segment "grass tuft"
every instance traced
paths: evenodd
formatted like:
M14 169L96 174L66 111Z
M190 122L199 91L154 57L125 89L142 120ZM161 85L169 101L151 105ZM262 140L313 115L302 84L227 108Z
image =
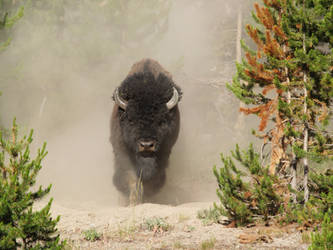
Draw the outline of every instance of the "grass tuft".
M89 229L85 231L83 231L84 239L88 241L93 241L91 242L95 241L100 240L102 235L95 230L97 229L91 228L93 229Z

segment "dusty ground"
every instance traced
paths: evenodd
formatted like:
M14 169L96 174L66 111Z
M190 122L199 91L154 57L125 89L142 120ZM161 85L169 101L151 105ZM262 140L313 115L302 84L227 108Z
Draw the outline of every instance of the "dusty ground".
M197 218L198 211L212 206L212 203L203 203L189 203L177 206L173 206L154 204L144 204L133 207L95 207L92 204L88 205L81 204L81 208L69 208L55 204L52 205L52 214L55 215L61 214L61 219L58 228L63 239L67 239L69 246L75 249L307 249L308 244L304 242L304 236L293 227L283 229L274 227L231 228L218 224L203 223L204 221ZM100 238L95 241L85 240L84 232L90 229L99 234Z

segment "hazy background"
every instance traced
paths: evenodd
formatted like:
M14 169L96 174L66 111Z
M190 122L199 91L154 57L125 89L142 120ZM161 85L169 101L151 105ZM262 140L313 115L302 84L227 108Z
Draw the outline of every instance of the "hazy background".
M154 202L177 204L193 201L206 201L215 200L216 181L212 171L213 165L220 166L220 152L229 153L236 143L247 146L253 117L244 119L244 127L235 130L239 105L235 97L226 89L225 84L231 81L235 72L237 13L242 10L243 23L248 22L253 1L237 0L180 0L160 1L156 0L98 1L57 1L26 1L25 14L11 31L12 43L1 55L0 70L2 95L0 99L1 125L9 128L15 115L23 133L35 128L35 148L40 147L46 140L48 153L39 177L39 183L45 185L53 183L51 194L57 202L75 206L90 204L117 205L117 193L112 185L113 159L112 147L109 142L109 120L113 104L111 98L114 89L124 79L132 64L146 57L158 60L173 76L176 83L183 89L184 95L180 104L181 116L181 132L172 153L167 174L167 183L161 192L154 198ZM14 8L19 2L12 2Z

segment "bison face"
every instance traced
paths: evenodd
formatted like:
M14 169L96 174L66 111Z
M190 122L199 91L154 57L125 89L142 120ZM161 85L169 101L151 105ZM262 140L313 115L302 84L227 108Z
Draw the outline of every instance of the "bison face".
M146 72L135 74L126 78L119 88L117 88L114 94L114 100L119 106L118 114L122 139L136 168L137 173L144 181L150 178L157 172L159 165L159 161L163 160L163 154L170 154L166 151L170 150L174 142L172 138L177 136L179 128L179 113L177 104L181 97L181 93L180 88L175 85L172 80L162 73L156 79L152 73Z

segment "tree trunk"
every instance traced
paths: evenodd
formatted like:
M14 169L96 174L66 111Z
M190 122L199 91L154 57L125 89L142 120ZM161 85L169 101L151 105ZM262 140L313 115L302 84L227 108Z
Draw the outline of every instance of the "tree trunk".
M309 198L308 179L309 166L308 165L308 159L306 155L303 159L304 169L304 177L303 181L304 193L304 201L307 202ZM307 99L308 95L307 90L305 85L307 81L307 76L305 71L304 73L303 79L304 83L304 89L303 87L304 95L304 115L307 116L307 108L308 110L307 103ZM304 127L304 134L303 149L306 154L308 150L308 126L307 122L305 122ZM304 53L306 52L305 39L305 34L303 34L303 49Z
M242 32L242 12L241 7L239 7L237 19L237 28L236 47L236 62L239 63L241 62L241 38ZM243 130L244 126L244 114L241 112L239 112L236 124L235 125L236 131L240 131ZM245 107L245 106L240 100L239 108L241 108Z
M291 144L292 158L290 162L290 165L292 177L291 184L291 188L296 191L297 189L297 160L296 155L293 149L294 142L294 138L291 139ZM287 96L287 101L289 105L291 101L291 93L288 89ZM292 193L292 199L295 204L297 201L296 197L296 193ZM286 67L285 70L288 76L288 70ZM289 77L287 77L287 81L288 83L290 82Z
M308 173L309 171L308 160L306 156L303 158L304 170L304 178L303 182L304 190L304 201L307 202L309 198L308 178ZM306 153L307 152L308 138L308 129L309 128L305 127L304 134L304 145L303 149Z
M308 159L306 155L303 159L304 171L303 188L304 186L304 201L307 202L309 198L308 179L309 166L308 165ZM307 124L305 124L304 131L304 136L303 149L306 154L308 150L308 128ZM306 116L307 110L307 105L306 101L307 97L307 91L305 86L304 89L304 113ZM304 84L306 81L306 75L304 75Z
M238 11L237 22L237 30L236 47L236 60L239 64L241 61L241 44L242 26L242 12L240 7Z
M291 184L291 188L296 191L297 189L297 160L296 155L293 149L294 142L294 138L291 138L291 144L292 158L290 162L290 165L292 177ZM288 85L290 84L289 71L287 67L285 67L285 73L287 78L286 80ZM289 89L287 92L287 103L290 104L291 102L291 93ZM296 193L292 193L292 199L295 204L297 201L296 197ZM283 48L284 53L286 53L286 45L284 45Z
M292 159L290 165L292 175L291 188L296 191L297 189L297 159L295 154L292 149ZM296 193L292 193L292 197L293 203L297 203Z

